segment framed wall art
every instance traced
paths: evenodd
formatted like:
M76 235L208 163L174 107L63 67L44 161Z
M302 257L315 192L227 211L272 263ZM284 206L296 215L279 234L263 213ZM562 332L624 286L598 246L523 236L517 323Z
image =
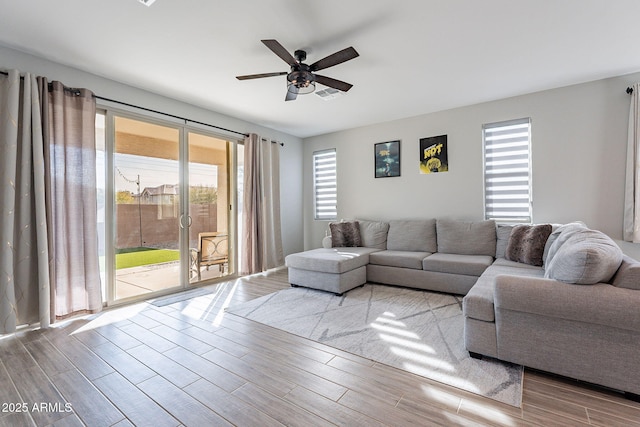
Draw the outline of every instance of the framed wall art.
M400 140L378 143L374 144L374 162L375 178L394 177L400 176Z
M420 138L420 161L419 166L421 174L428 174L440 172L447 172L449 167L448 160L447 139L447 135L434 136L436 137Z

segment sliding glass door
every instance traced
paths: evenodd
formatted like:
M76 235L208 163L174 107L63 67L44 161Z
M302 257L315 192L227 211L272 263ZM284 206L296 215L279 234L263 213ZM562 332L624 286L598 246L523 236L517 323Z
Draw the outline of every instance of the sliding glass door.
M233 250L230 218L230 171L230 161L229 142L218 138L189 130L187 134L188 148L188 206L189 210L188 225L188 233L191 262L189 274L190 283L226 276L234 273Z
M114 220L114 241L115 269L114 300L126 299L181 286L180 218L182 210L179 194L180 182L180 170L179 157L180 129L129 118L116 116L114 120L114 154L113 158L115 211Z
M105 250L100 264L104 267L105 298L109 304L130 300L147 298L235 274L234 238L235 221L230 221L230 209L232 204L230 175L233 143L202 131L128 115L107 113L101 120L106 148L98 149L106 178L102 198L104 217Z

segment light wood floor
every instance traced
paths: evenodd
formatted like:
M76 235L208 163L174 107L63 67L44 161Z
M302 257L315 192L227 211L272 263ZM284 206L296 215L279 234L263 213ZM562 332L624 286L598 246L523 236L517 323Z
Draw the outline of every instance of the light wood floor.
M640 404L629 401L614 393L536 372L525 371L523 409L505 405L386 366L231 315L224 315L224 307L255 298L288 287L286 269L216 285L210 295L162 306L143 303L108 311L92 318L73 320L55 328L20 333L0 340L0 426L113 426L147 425L156 427L233 425L246 426L305 426L328 425L363 426L497 425L502 426L538 425L547 426L599 425L614 426L640 426Z

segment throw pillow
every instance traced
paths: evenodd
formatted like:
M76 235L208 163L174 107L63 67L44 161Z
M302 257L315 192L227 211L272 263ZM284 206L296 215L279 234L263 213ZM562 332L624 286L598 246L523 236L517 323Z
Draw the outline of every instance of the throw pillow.
M545 249L543 256L543 262L545 266L549 265L551 261L560 248L569 237L578 231L588 229L586 225L583 222L577 221L563 225L555 229L549 237Z
M329 226L331 231L332 247L356 247L361 246L361 238L359 225L358 221L350 221L348 222L330 223Z
M609 282L622 263L623 255L621 250L613 240L603 233L595 230L583 229L574 232L563 244L549 263L545 271L545 278L549 278L572 284L591 284Z
M546 242L552 231L552 224L543 224L541 225L519 225L514 227L511 231L507 246L505 252L505 259L536 266L543 266L543 255Z

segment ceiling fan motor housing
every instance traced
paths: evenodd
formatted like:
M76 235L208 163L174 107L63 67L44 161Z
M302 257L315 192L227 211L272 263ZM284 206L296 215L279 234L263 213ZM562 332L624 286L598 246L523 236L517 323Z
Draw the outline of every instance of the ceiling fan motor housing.
M294 53L295 59L300 63L305 60L306 60L307 55L306 51L302 50L296 50Z

